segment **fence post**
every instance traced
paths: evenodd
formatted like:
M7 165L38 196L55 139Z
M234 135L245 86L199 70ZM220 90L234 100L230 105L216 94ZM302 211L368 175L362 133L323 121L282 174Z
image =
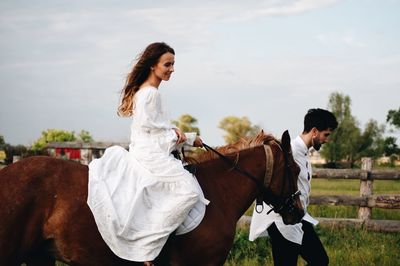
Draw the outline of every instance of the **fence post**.
M363 197L368 197L372 196L373 190L373 180L369 180L369 178L366 179L368 180L360 180L360 196ZM359 207L358 216L358 218L364 221L367 220L371 219L372 208L368 207ZM367 178L372 169L372 158L366 157L365 157L361 159L362 163L361 169L364 170L368 171L368 173Z

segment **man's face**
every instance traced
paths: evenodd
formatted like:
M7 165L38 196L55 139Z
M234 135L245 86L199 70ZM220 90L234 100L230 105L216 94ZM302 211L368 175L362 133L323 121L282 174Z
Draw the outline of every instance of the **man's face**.
M315 128L314 127L315 132L315 136L312 137L312 146L315 150L319 151L322 145L323 144L327 142L328 142L328 138L331 134L332 132L333 131L329 129L320 131Z

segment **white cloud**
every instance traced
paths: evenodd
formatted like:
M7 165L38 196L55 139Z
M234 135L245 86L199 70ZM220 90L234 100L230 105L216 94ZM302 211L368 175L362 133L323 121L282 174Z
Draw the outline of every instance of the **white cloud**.
M342 2L344 0L286 0L282 1L261 1L261 8L257 5L250 5L254 8L248 8L229 19L234 20L249 20L261 17L268 16L283 16L294 15L318 9L326 8Z
M176 45L183 44L198 47L211 44L216 37L212 27L221 22L236 22L240 20L250 20L264 16L276 16L296 14L326 7L339 3L343 0L258 0L250 4L239 1L202 1L200 5L199 1L170 1L166 5L163 1L154 5L120 1L118 6L105 3L97 7L85 4L80 8L74 4L57 8L46 1L41 1L43 10L25 8L21 9L15 8L1 14L2 27L30 35L32 31L37 36L42 36L41 41L65 38L81 38L86 41L102 47L110 47L111 45L130 42L141 47L150 41L155 41L153 36L158 36L159 40L172 39ZM348 37L347 42L355 41ZM91 39L86 38L89 34Z
M325 33L319 34L315 37L317 41L326 46L332 47L341 46L345 46L353 48L363 48L367 46L361 39L357 37L356 33L353 32L355 31L349 31L345 33Z

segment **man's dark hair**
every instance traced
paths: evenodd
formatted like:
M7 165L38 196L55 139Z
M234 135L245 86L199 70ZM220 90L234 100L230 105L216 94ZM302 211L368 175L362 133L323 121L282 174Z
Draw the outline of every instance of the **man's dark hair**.
M309 109L307 113L304 118L304 133L308 133L311 129L315 127L318 131L328 130L328 129L332 130L336 129L338 123L335 116L329 111L323 109L317 108Z

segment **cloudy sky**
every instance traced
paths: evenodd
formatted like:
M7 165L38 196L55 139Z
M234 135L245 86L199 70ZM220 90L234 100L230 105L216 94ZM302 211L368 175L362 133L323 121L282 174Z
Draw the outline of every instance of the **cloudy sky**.
M301 132L303 116L309 108L317 107L326 108L330 94L337 91L349 96L352 101L352 112L362 128L370 118L384 124L388 110L400 108L400 0L255 0L251 1L233 0L168 0L113 0L0 0L0 133L8 143L29 145L39 138L43 130L52 128L79 131L85 128L97 141L128 141L130 118L119 118L116 114L120 90L137 54L151 42L165 41L176 50L176 67L172 79L159 87L173 120L186 112L198 119L203 141L212 145L222 145L224 132L218 128L219 121L228 116L246 116L252 121L278 137L287 128L293 136Z

